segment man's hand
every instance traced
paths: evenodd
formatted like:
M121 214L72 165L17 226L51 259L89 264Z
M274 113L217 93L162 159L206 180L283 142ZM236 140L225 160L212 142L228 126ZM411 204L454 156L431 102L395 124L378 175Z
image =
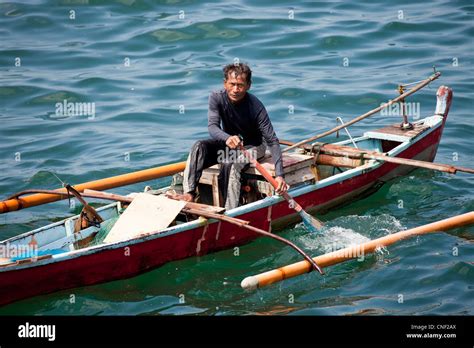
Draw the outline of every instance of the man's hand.
M277 189L276 187L276 192L277 194L281 194L287 191L289 187L286 183L283 177L279 176L274 179L277 181L278 185Z
M241 139L236 135L232 136L231 136L226 140L226 144L229 148L234 149L238 147L241 142Z

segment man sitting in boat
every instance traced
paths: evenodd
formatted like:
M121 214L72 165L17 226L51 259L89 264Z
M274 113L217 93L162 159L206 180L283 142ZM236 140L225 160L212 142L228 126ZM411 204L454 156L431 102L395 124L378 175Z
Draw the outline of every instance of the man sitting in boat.
M238 149L241 142L244 146L255 158L259 159L265 155L266 147L269 147L275 167L276 179L278 186L276 193L280 194L287 190L287 185L283 177L282 156L278 139L264 105L257 97L249 93L252 72L248 65L241 63L237 63L224 66L224 90L212 92L209 98L208 121L208 128L211 138L197 141L193 146L188 157L183 180L183 195L171 195L172 198L188 201L194 201L196 194L196 189L203 170L215 164L220 163L219 187L227 210L237 207L239 203L241 184L241 171L248 165L249 161Z

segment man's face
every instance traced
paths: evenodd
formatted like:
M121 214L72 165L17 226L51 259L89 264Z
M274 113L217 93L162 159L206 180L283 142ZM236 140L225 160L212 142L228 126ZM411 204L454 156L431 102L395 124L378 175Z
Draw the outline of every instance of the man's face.
M235 72L230 73L224 81L224 87L226 91L228 96L232 103L237 103L244 98L246 93L250 89L250 84L246 80L246 74L242 74L238 76L236 76Z

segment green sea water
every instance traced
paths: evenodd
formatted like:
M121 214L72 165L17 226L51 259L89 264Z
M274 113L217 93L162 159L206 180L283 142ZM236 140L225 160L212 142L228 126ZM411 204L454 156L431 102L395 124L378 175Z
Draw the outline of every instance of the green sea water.
M55 188L61 185L58 179L74 184L151 167L184 159L194 141L207 137L207 101L210 91L222 88L222 67L236 59L250 63L254 73L252 92L264 102L280 139L297 141L334 127L338 116L347 121L396 96L398 84L418 81L432 74L434 65L443 76L408 100L420 104L420 118L434 114L436 89L443 84L454 90L454 100L436 159L440 163L473 167L474 129L474 4L470 1L414 1L310 2L240 1L236 2L156 1L33 0L0 2L0 198L27 188ZM293 250L264 237L242 247L236 257L234 249L175 262L133 278L31 298L0 308L0 314L67 315L246 315L250 314L309 315L455 315L474 314L474 227L467 227L407 240L377 254L328 268L325 277L312 273L253 292L243 292L239 283L244 277L300 260ZM452 175L418 169L405 177L394 180L370 196L318 217L328 225L321 235L308 234L299 224L281 232L313 255L322 254L328 245L349 245L474 210L474 178L466 174ZM0 236L4 239L77 213L64 201L0 216ZM354 136L399 121L398 117L379 114L349 128ZM65 102L94 103L94 114L70 115L57 105ZM121 195L143 189L144 183L113 190ZM168 178L146 183L159 188L169 183Z

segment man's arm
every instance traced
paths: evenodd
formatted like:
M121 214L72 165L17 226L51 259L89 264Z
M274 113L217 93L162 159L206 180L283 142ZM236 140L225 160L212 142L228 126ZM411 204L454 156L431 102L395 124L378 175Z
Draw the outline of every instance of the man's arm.
M258 115L258 122L259 128L264 138L271 153L275 168L275 173L277 177L283 177L283 172L282 155L280 147L279 141L274 130L267 112L263 106Z
M231 136L223 131L221 127L221 117L219 113L218 102L218 95L215 93L211 93L209 97L208 120L208 130L210 135L213 139L220 140L224 142Z

